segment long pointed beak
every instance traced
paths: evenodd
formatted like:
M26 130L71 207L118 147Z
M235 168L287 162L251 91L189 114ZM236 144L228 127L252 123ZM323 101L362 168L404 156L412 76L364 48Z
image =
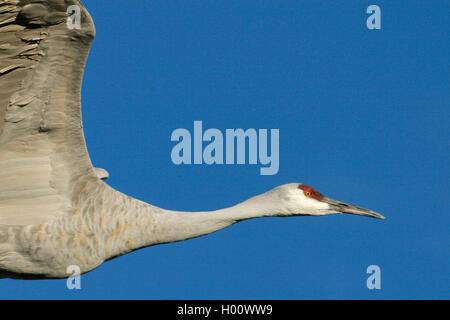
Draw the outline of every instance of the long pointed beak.
M353 205L342 202L332 199L325 197L320 201L330 204L330 209L337 212L338 213L346 213L359 215L376 218L381 219L387 219L382 215L380 214L371 210L363 208Z

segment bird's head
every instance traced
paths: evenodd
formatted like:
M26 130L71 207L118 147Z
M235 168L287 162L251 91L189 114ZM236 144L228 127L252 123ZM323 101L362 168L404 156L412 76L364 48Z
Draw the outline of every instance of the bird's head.
M290 183L277 187L266 193L266 195L279 203L283 203L283 209L280 215L284 216L303 215L310 215L317 216L342 213L346 213L359 215L382 219L387 219L379 213L363 208L326 197L313 188L301 183Z

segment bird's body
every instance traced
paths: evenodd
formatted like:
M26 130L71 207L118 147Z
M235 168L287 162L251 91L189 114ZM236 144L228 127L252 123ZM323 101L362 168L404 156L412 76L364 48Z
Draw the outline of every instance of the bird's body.
M0 268L17 273L23 273L35 275L45 275L53 277L67 277L67 267L71 265L79 266L82 272L87 272L98 266L106 260L140 247L150 245L157 242L160 237L155 226L161 211L156 208L126 196L114 190L99 180L93 180L81 193L77 202L79 206L72 212L50 220L37 225L13 226L0 226Z
M127 196L111 188L101 180L109 176L106 171L93 168L86 148L82 126L80 96L83 71L95 30L91 17L78 0L0 0L0 272L12 277L25 278L29 276L62 278L69 276L66 269L73 264L79 266L82 272L90 271L107 260L145 246L184 240L210 233L242 220L266 216L320 215L345 212L383 218L374 212L328 199L299 183L284 185L230 208L209 212L188 213L165 210ZM80 29L67 27L67 8L74 5L80 7Z

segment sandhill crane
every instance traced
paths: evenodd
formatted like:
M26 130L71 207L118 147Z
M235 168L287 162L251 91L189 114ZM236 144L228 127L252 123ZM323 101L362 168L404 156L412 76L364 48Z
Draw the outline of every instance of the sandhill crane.
M177 212L164 209L136 200L113 189L103 181L109 175L106 171L93 168L86 148L81 120L80 91L85 62L95 33L93 21L83 5L77 0L0 0L0 268L2 276L23 279L34 278L65 278L68 265L77 265L83 273L98 267L105 261L142 247L184 240L208 234L243 220L260 217L275 216L283 217L309 215L318 216L340 213L349 213L384 219L384 217L376 212L327 198L312 188L300 183L285 184L231 207L210 212ZM74 5L80 8L80 28L68 28L67 7Z

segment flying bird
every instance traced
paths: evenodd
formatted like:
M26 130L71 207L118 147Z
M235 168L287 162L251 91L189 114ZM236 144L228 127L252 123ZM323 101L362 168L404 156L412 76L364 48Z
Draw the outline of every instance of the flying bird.
M0 277L23 279L58 278L68 277L67 268L74 265L83 273L93 270L104 262L142 247L185 240L211 233L243 220L260 217L277 216L281 217L310 215L315 216L343 213L348 213L383 219L382 215L370 210L327 198L313 188L301 183L285 184L231 207L209 212L181 212L168 210L145 203L114 190L104 180L110 175L104 170L93 167L85 144L81 113L81 86L85 64L95 33L94 24L90 15L78 0L0 0ZM79 7L79 27L70 27L68 6Z

